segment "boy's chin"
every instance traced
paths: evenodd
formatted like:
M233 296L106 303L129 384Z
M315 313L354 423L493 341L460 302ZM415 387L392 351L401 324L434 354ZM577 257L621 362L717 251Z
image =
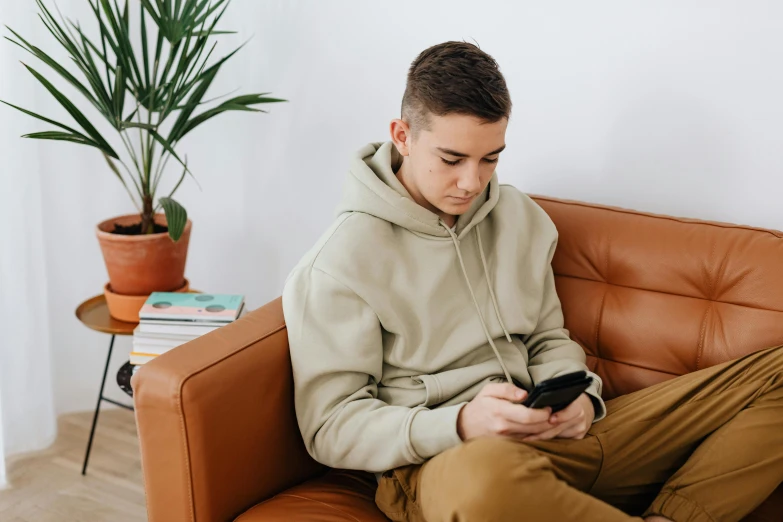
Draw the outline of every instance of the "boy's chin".
M471 205L472 201L464 203L461 203L453 201L443 201L438 207L441 211L453 215L458 216L468 211Z

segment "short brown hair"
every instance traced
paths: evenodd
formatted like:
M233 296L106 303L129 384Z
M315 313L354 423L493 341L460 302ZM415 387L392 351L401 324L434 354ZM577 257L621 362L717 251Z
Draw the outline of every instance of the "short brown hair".
M510 116L512 106L505 80L496 61L476 45L465 42L449 41L431 47L420 53L410 66L401 110L402 116L411 127L414 134L421 128L427 128L429 113L441 116L455 113L475 116L489 123L493 123Z

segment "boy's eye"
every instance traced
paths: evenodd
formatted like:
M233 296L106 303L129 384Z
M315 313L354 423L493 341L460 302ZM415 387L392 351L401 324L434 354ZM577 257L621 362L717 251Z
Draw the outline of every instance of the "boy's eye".
M461 162L463 160L459 159L452 161L446 159L441 157L441 160L446 164L450 166L455 166ZM497 163L499 158L498 159L497 157L493 159L485 158L481 159L486 163L492 164Z

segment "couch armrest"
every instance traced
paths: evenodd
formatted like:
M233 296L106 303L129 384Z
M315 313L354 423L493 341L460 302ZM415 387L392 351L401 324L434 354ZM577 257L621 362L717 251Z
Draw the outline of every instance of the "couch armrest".
M324 470L307 453L295 420L292 372L281 302L279 298L233 323L158 357L140 369L132 380L149 522L155 522L232 520L253 505Z

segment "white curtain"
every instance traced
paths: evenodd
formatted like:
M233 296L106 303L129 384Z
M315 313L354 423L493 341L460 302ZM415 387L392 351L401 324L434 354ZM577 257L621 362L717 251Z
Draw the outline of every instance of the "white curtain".
M3 424L2 420L3 416L2 403L2 385L0 382L0 490L4 489L7 485L7 477L5 459L4 439L3 432Z
M20 130L29 123L24 116L4 107L0 114L0 425L0 485L6 482L5 468L2 464L6 455L40 449L50 445L55 435L56 427L53 398L50 333L42 217L40 176L38 158L39 143L19 139ZM12 100L36 110L36 91L18 80L19 53L10 45L0 45L0 99ZM5 24L12 20L19 29L28 32L34 21L25 2L1 2L0 7L0 23Z

